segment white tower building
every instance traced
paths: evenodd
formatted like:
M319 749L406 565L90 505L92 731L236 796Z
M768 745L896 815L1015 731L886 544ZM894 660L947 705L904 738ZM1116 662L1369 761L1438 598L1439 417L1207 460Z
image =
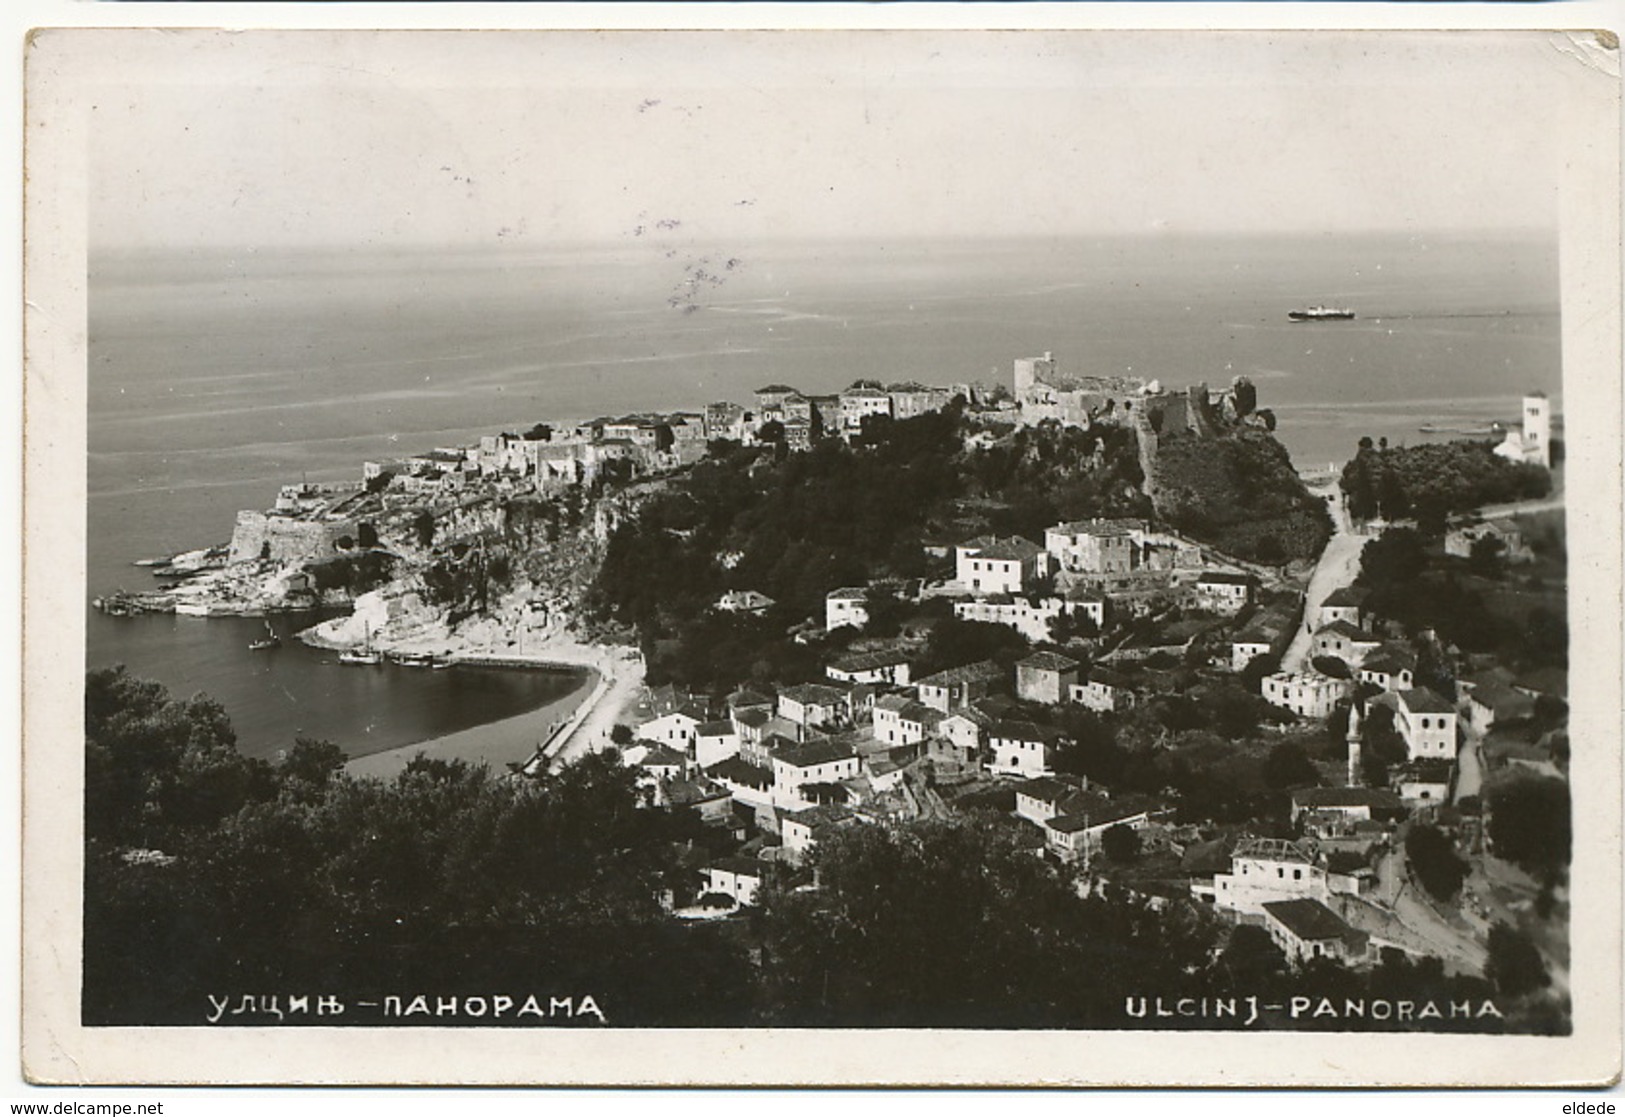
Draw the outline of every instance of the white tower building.
M1495 448L1495 453L1510 461L1520 461L1550 468L1550 403L1545 393L1536 392L1524 397L1521 430L1507 432L1504 442Z
M1550 403L1545 393L1537 392L1523 398L1523 448L1526 461L1550 468Z

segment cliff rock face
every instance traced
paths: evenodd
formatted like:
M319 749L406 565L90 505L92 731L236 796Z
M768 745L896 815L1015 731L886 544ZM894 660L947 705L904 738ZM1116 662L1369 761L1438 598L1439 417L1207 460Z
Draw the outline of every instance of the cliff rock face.
M636 488L593 496L578 488L563 493L442 503L400 510L379 525L379 545L396 558L386 582L355 597L352 614L322 623L301 635L308 644L338 649L369 643L385 650L430 645L440 649L480 645L518 630L572 626L600 565L610 532L648 495Z

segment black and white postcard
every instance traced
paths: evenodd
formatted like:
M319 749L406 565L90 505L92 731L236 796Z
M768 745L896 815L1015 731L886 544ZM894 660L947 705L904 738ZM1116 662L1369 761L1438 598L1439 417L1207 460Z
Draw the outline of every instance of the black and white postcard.
M1608 31L970 29L881 30L38 30L27 45L24 1068L34 1082L793 1085L1555 1085L1607 1083L1620 1074L1620 54Z

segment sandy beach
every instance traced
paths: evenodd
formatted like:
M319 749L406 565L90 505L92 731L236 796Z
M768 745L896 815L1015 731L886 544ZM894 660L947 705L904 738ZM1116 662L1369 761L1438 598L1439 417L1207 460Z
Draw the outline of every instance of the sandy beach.
M419 743L351 760L345 767L353 775L391 778L419 753L432 758L484 762L500 773L513 763L533 772L544 761L569 760L610 745L610 732L619 715L633 703L645 676L641 654L634 648L585 644L559 628L526 627L503 630L493 624L483 640L458 639L454 644L418 640L409 648L397 644L393 650L443 655L454 664L585 668L589 683L563 699L521 715Z

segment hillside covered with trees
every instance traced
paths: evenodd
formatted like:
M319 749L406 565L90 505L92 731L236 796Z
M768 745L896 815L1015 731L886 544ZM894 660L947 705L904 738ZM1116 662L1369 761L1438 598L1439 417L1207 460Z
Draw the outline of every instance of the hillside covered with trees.
M1356 519L1413 519L1440 527L1447 515L1487 505L1543 498L1551 491L1550 471L1536 464L1509 461L1494 454L1492 442L1464 440L1403 447L1377 446L1364 437L1354 458L1344 467L1341 482L1350 515Z
M1186 432L1160 436L1156 456L1154 490L1157 513L1172 526L1227 553L1258 562L1276 564L1317 558L1331 532L1331 524L1324 502L1306 490L1284 447L1267 431L1245 425L1209 438Z
M1112 425L1083 430L1050 422L1031 427L976 428L954 407L903 421L873 420L851 445L830 439L793 455L780 447L713 443L710 456L645 500L612 533L587 600L593 620L635 633L648 658L652 678L708 686L753 675L788 682L818 673L814 657L783 634L806 622L821 625L825 594L834 589L948 574L925 548L988 533L1040 539L1057 522L1095 517L1161 519L1202 541L1243 558L1279 563L1316 556L1330 531L1324 504L1305 490L1281 444L1261 428L1245 427L1212 437L1164 436L1157 457L1157 507L1146 497L1135 431ZM716 614L711 608L726 591L750 589L774 602L764 615Z

